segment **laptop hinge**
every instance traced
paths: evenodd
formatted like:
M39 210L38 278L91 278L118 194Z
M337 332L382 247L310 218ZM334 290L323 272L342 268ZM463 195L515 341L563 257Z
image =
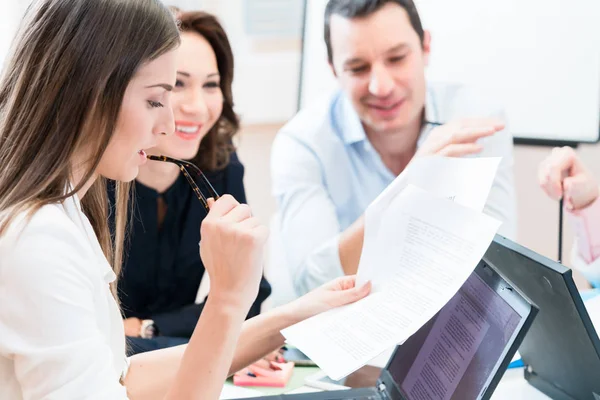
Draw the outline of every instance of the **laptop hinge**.
M390 398L387 392L387 388L385 384L379 379L378 379L376 384L376 388L379 393L381 394L384 399L388 399Z

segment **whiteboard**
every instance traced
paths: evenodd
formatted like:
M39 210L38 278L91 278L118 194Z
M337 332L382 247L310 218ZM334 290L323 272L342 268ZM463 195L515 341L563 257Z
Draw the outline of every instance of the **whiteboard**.
M424 27L432 33L432 53L426 75L430 81L455 82L467 84L483 90L505 107L510 130L516 138L549 141L595 142L599 140L600 122L600 0L416 0ZM306 0L305 29L303 47L299 107L305 107L319 97L337 87L326 60L326 51L323 39L323 15L327 0Z

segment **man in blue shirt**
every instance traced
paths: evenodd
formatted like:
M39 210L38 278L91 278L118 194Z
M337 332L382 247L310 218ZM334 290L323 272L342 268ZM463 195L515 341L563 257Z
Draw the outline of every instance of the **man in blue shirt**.
M363 214L370 202L400 174L414 157L435 154L454 157L471 156L499 156L503 158L484 211L503 222L500 233L512 238L516 236L516 209L512 165L512 137L504 125L502 109L464 86L425 82L425 71L430 51L430 34L422 29L419 16L412 0L329 0L325 13L325 38L330 66L341 88L336 94L303 110L280 131L273 146L271 164L274 194L280 210L278 228L287 267L298 295L341 275L356 273L362 247L364 227Z

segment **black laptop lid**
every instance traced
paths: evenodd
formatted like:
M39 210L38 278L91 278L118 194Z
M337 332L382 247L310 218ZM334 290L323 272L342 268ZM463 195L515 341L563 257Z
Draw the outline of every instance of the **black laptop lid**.
M493 265L539 307L540 311L519 349L524 363L530 367L526 369L526 377L530 383L551 397L557 399L600 399L600 342L572 278L571 271L560 264L539 255L507 239L497 236L486 253L484 260Z
M536 309L515 290L492 268L482 261L458 292L433 318L403 344L398 347L379 379L386 387L391 398L413 400L436 399L444 400L485 399L489 398L519 345L535 314Z

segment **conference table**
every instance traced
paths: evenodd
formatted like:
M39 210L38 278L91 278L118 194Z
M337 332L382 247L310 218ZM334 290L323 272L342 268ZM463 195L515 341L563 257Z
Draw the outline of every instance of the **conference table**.
M319 372L319 367L295 367L292 377L285 388L248 388L234 387L230 379L225 385L222 399L248 398L269 395L305 393L319 391L321 390L304 384L306 378ZM520 367L506 370L492 397L493 400L546 400L550 398L529 384L524 378L524 369ZM393 348L388 350L354 373L347 378L346 384L351 387L367 387L374 386L380 371L386 364L392 354ZM580 293L588 309L589 314L596 329L600 331L600 301L592 304L589 300L600 296L600 289L594 289Z
M316 367L296 367L292 377L285 388L242 388L234 387L230 381L226 385L222 399L245 398L268 395L287 394L306 393L320 391L319 389L308 386L304 384L305 378L321 371ZM506 371L501 381L497 387L492 397L493 400L546 400L550 398L529 384L524 378L524 373L523 368L511 368ZM367 365L348 377L346 384L352 387L365 387L374 386L381 368L379 366Z

